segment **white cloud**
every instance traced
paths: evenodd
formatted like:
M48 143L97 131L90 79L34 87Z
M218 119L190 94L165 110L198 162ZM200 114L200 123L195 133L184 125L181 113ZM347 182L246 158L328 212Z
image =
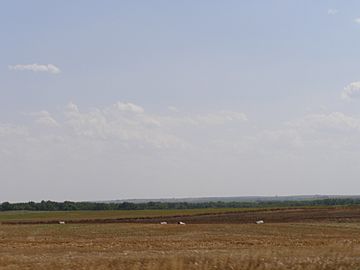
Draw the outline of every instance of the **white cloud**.
M214 146L220 151L234 151L248 155L256 154L258 158L266 156L270 157L281 156L291 158L297 158L303 155L318 155L327 153L332 150L339 151L357 151L358 145L360 145L360 117L350 116L340 112L309 114L302 117L271 128L258 128L254 130L249 130L238 133L234 137L220 138L214 141Z
M309 153L313 152L318 155L328 153L331 151L337 151L340 155L340 152L345 153L355 152L359 150L360 140L360 119L359 117L347 115L341 112L333 112L329 113L308 114L299 119L290 121L284 125L283 130L287 131L287 135L292 135L286 139L294 145L297 145L305 151ZM290 152L292 148L288 148L287 151Z
M237 152L248 156L255 155L257 159L266 158L276 158L281 157L287 159L297 159L302 157L313 158L314 156L323 157L335 150L339 154L359 151L360 139L360 117L350 116L340 112L309 114L297 119L269 128L257 128L254 130L244 130L231 137L217 139L212 147L216 148L218 151Z
M79 112L78 106L72 102L69 102L67 106L67 111L72 112Z
M58 122L54 119L48 111L41 111L37 113L33 113L34 116L36 117L35 122L40 125L48 127L57 127L59 126Z
M354 22L358 24L360 24L360 18L356 18L355 20L354 18Z
M225 110L216 112L197 114L184 114L180 113L165 115L147 113L140 105L119 102L107 107L81 111L75 103L69 103L63 113L63 117L54 118L50 112L44 110L33 114L35 124L24 127L13 125L0 125L0 137L23 137L33 141L54 140L70 145L76 140L90 148L94 146L102 148L106 145L121 152L123 148L130 149L189 149L194 147L198 149L207 149L216 142L216 149L221 149L221 145L226 145L223 150L228 152L235 151L261 151L268 148L268 152L280 150L290 152L295 149L313 145L320 145L325 146L331 142L337 145L348 145L348 140L355 142L360 132L360 118L339 112L308 114L303 117L272 128L258 128L244 124L248 121L244 113Z
M158 117L146 114L143 108L135 104L119 102L113 105L103 108L98 108L85 112L80 111L75 104L70 103L65 113L65 126L73 133L78 136L87 138L105 140L124 143L128 145L144 147L147 145L158 148L165 148L179 146L181 147L185 145L184 141L161 127Z
M117 103L113 105L113 109L114 108L118 110L126 112L139 113L144 113L144 109L140 106L136 105L132 103L126 102L128 103L118 102Z
M59 74L61 71L58 67L52 64L38 64L34 63L36 64L24 64L10 65L8 66L10 70L19 71L26 71L41 72L45 72L53 74Z
M9 137L22 136L26 136L28 135L28 131L26 127L7 124L1 124L0 122L0 137Z
M347 100L360 98L360 81L356 81L358 82L353 82L346 86L341 94L342 99L343 99Z
M334 112L326 114L324 113L318 114L310 114L306 116L299 120L295 121L289 123L289 126L294 127L302 131L310 130L323 131L327 132L336 131L360 131L360 119L350 116L344 114L340 112Z
M28 125L31 134L30 139L38 141L56 137L56 140L66 143L75 140L81 140L82 144L87 142L92 146L95 142L112 145L115 147L145 148L172 149L176 148L181 149L195 145L200 141L207 141L210 137L216 127L220 125L227 125L238 128L240 123L246 122L247 118L244 113L224 110L216 112L197 114L181 114L181 113L166 115L147 113L141 106L131 103L118 102L112 105L102 108L96 108L89 110L80 110L77 105L71 102L67 106L63 113L63 117L54 118L51 113L45 110L28 114L34 118L35 125ZM9 127L0 129L1 133L9 134Z
M218 111L209 113L195 114L180 115L172 116L157 116L158 120L166 125L173 126L182 126L187 125L207 127L222 125L228 124L232 124L243 123L249 121L245 113L233 111L221 110L223 111Z
M328 9L327 13L329 14L327 15L336 15L339 11L336 9Z

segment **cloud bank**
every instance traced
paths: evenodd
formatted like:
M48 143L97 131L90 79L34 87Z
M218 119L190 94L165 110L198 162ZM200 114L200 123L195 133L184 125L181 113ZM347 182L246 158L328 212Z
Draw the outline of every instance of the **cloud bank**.
M339 192L325 185L341 177L345 182L358 181L356 177L345 178L349 170L358 172L360 156L360 117L339 112L314 113L267 127L254 122L243 112L228 110L212 111L191 113L166 111L162 113L149 112L140 105L128 102L117 102L108 106L89 109L81 108L72 102L59 111L42 110L25 115L28 120L19 122L27 124L0 123L0 179L11 179L0 192L4 199L21 198L21 200L48 199L74 199L78 200L141 197L201 196L225 194L229 195L281 193L282 189L289 193ZM6 196L16 189L16 196L12 197ZM348 160L350 164L340 165Z

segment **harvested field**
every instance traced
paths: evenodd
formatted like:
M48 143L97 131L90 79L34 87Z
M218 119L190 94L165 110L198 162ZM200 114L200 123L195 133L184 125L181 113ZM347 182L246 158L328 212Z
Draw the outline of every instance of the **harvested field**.
M19 269L130 269L179 269L281 269L360 269L360 223L352 223L318 222L316 223L278 223L258 225L254 224L193 224L184 226L152 224L94 224L6 225L0 225L0 269L8 270Z
M189 224L204 224L253 223L257 220L264 220L268 223L304 222L319 221L325 221L348 222L360 221L360 207L310 207L306 208L292 208L260 209L212 209L176 210L162 211L158 210L134 211L129 211L132 213L126 213L126 211L109 211L109 213L102 211L98 213L95 211L89 211L86 216L84 212L75 218L72 218L76 212L57 212L55 216L53 212L40 213L41 217L35 216L33 212L28 214L24 213L16 218L7 213L8 217L0 216L3 224L54 224L59 222L59 220L66 220L66 223L74 224L111 223L159 223L165 220L169 223L175 223L183 221Z
M96 211L12 211L0 212L0 222L15 221L40 221L63 220L75 220L73 221L82 220L117 219L130 218L138 218L164 216L193 215L201 214L222 213L238 211L250 211L254 210L250 208L248 209L220 208L215 209L213 208L207 208L205 209L185 209L177 210L173 209L169 210L108 210L106 211L102 210Z
M127 211L54 212L8 212L1 215L2 224L0 228L0 269L177 269L360 269L360 207L315 207L308 208L260 209L218 209L155 211ZM173 223L181 220L186 222L187 226L153 224L164 220ZM253 222L259 219L265 220L265 224L257 225ZM58 218L66 219L66 224L58 224Z

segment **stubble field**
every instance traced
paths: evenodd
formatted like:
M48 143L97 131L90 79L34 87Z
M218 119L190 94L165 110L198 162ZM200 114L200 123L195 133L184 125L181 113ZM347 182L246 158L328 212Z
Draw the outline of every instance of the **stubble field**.
M211 223L179 225L173 224L164 225L147 223L73 224L38 224L16 225L4 224L0 225L0 269L130 269L259 269L360 269L360 222L347 216L346 219L312 221L307 220L292 222L277 222L258 225L251 223Z

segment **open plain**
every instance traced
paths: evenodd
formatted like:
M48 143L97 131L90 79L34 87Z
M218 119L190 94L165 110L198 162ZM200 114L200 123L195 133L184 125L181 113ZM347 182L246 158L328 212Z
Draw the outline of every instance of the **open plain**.
M212 209L209 214L196 212L182 215L182 219L191 222L184 226L173 224L161 225L157 223L157 218L145 222L122 223L97 223L81 222L61 224L6 224L2 215L3 222L0 226L0 269L8 270L15 269L130 269L276 269L360 269L360 223L357 215L359 208L287 209L228 212L228 209L215 215ZM256 217L263 217L266 224L256 225L250 220ZM169 220L178 220L180 212L174 217L168 216ZM288 219L298 213L296 220ZM309 211L310 218L306 218L306 211ZM230 215L232 219L221 219ZM104 217L109 218L103 213L98 213ZM45 221L46 214L40 221ZM233 216L238 216L238 223ZM8 217L14 213L7 213ZM116 215L111 213L112 219ZM200 222L195 222L197 217ZM28 222L33 220L29 217Z

